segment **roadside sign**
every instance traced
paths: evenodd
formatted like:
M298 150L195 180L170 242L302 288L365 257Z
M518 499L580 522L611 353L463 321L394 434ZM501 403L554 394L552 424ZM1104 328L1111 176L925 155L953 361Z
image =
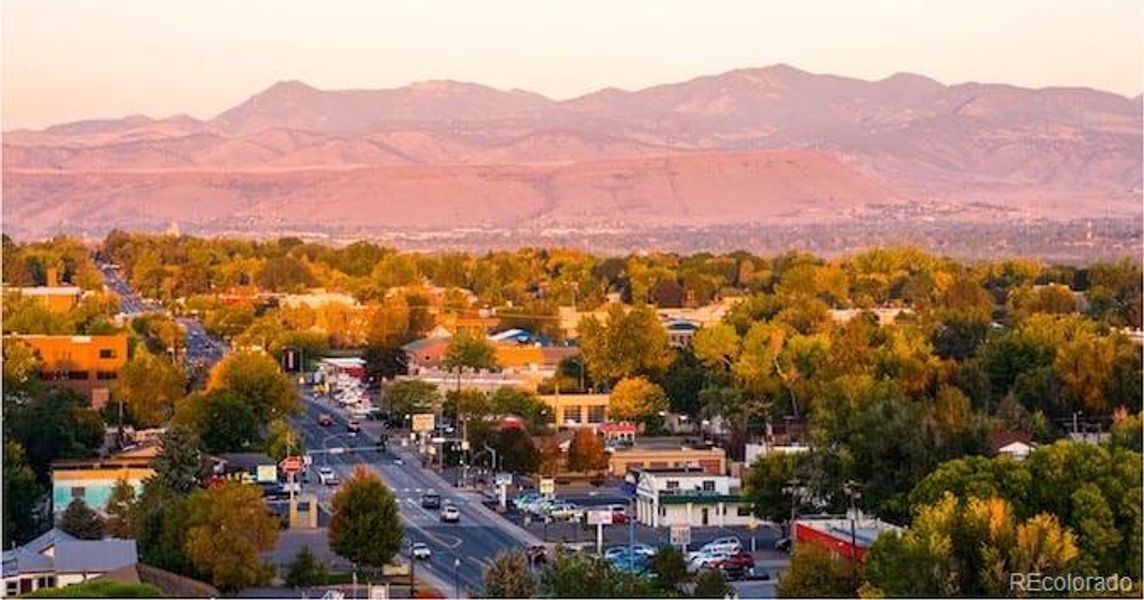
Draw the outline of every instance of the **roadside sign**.
M505 472L501 472L496 474L495 479L495 485L500 486L508 486L512 484L512 474Z
M670 543L674 546L688 546L691 542L691 530L689 525L672 525L670 529Z
M555 493L555 480L551 478L542 478L539 483L539 492L544 495L551 495Z
M435 415L431 413L422 413L412 415L412 430L417 432L428 431L433 431L435 427Z
M611 525L613 522L613 515L611 511L592 510L587 512L587 523L590 525Z
M279 463L279 467L286 473L295 473L301 471L304 467L304 459L299 456L288 456Z
M278 473L276 465L258 465L256 468L256 475L255 480L261 482L276 481L278 478Z
M446 443L447 439L443 437L433 437L432 439L431 437L431 442L435 444L441 444Z

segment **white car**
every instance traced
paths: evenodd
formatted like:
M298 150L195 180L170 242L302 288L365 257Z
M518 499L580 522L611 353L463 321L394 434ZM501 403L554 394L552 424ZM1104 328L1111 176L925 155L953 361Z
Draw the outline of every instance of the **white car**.
M459 522L460 518L460 512L455 506L447 505L441 510L440 517L440 521L445 522Z
M414 558L421 560L428 560L431 556L431 550L425 543L417 542L411 546L411 553Z
M548 508L547 513L553 520L572 520L578 518L583 512L576 504L569 502L558 502L553 504Z
M717 539L704 545L700 548L699 552L710 551L718 551L730 554L734 554L742 550L742 542L736 537L730 536ZM698 553L691 553L693 555Z
M711 568L716 564L728 558L733 553L722 550L701 550L693 555L688 562L687 571L693 573L706 568Z
M331 486L338 485L339 482L337 474L329 467L319 467L318 472L319 482L324 485Z

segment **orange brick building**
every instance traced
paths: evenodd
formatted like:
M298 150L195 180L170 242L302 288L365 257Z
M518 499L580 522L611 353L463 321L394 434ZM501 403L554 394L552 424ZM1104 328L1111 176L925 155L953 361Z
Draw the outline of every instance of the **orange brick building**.
M109 401L110 387L127 361L127 334L91 336L45 335L12 335L5 343L12 343L17 340L31 347L41 362L40 370L42 379L71 389L88 397L93 407L98 410Z

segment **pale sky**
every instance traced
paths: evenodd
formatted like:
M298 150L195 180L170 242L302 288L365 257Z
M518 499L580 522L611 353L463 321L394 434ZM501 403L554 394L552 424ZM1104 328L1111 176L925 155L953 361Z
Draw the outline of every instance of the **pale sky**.
M813 72L879 79L900 71L916 72L946 83L1000 82L1026 86L1087 86L1133 96L1142 92L1144 3L1139 0L746 0L738 2L711 0L578 0L558 3L541 0L3 0L3 128L35 127L88 118L108 118L140 113L159 118L181 113L207 119L280 80L299 79L321 89L388 88L428 79L473 81L504 89L523 88L561 100L607 86L632 89L745 67L784 63Z

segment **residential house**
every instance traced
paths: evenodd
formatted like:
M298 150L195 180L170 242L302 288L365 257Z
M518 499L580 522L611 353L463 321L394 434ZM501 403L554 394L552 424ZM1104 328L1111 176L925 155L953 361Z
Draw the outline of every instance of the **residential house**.
M134 488L137 495L141 493L143 482L155 473L150 465L160 448L153 444L132 448L107 457L87 459L59 459L51 463L52 493L52 513L57 517L63 513L74 499L81 499L88 507L100 512L105 512L114 487L122 479Z
M29 543L4 552L2 557L3 597L12 597L29 594L39 589L63 587L96 578L120 569L138 564L138 553L135 540L126 539L80 540L58 529L52 529Z
M633 472L636 478L635 494L637 509L637 522L654 527L668 527L674 525L687 525L693 527L717 526L722 527L747 525L754 522L749 502L742 497L741 482L738 478L706 473L699 469L645 469Z
M69 388L87 397L94 409L99 410L110 401L110 386L118 377L127 360L127 335L121 334L87 336L55 335L11 335L5 343L17 340L30 346L40 361L41 378L53 384Z

